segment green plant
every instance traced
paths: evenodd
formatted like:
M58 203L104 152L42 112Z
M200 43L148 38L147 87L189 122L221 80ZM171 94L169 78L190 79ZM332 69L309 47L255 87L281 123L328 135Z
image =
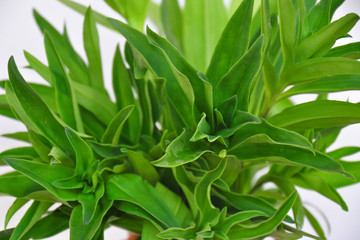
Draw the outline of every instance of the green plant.
M335 140L343 127L360 121L360 105L351 103L327 100L327 93L348 90L360 90L359 78L360 74L360 43L355 43L333 48L335 41L347 35L359 18L356 14L349 14L331 23L332 14L344 0L322 0L317 5L315 0L254 0L232 1L228 9L221 0L187 0L183 10L175 0L164 0L160 6L146 0L105 0L109 5L127 19L128 24L111 19L69 0L59 0L84 15L84 43L88 64L73 49L66 32L60 33L35 11L34 16L43 33L48 65L42 63L29 53L24 52L30 67L40 74L49 85L25 83L12 57L8 63L9 79L0 83L7 93L0 97L1 114L25 123L28 131L4 136L29 142L32 146L7 150L0 154L0 164L10 166L15 170L0 177L0 193L17 197L6 217L6 223L27 201L34 200L16 228L0 232L0 239L37 239L49 237L70 227L70 239L103 239L103 231L111 225L141 234L141 239L262 239L268 236L278 239L295 239L307 236L316 239L325 239L325 234L318 222L303 204L295 186L314 190L337 203L346 211L348 207L335 189L358 182L360 163L340 160L345 156L360 151L357 147L341 148L331 152L326 150ZM119 32L127 39L123 56L118 46L113 60L113 85L116 101L112 102L104 87L96 22ZM295 105L288 97L303 93L315 93L319 95L315 101ZM156 25L165 39L147 27L146 34L141 32L147 15ZM319 236L314 236L301 230L306 216ZM264 183L273 182L276 188L264 188ZM56 210L47 210L55 203L62 203ZM293 217L288 216L292 209Z

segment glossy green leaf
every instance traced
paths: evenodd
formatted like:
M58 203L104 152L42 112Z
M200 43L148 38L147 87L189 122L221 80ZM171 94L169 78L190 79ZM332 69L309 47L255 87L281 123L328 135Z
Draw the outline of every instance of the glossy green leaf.
M311 57L320 57L325 55L330 49L338 38L341 37L350 31L359 19L359 16L353 13L350 13L336 21L335 21L323 28L318 31L302 41L296 48L296 58L299 60L303 60L307 59Z
M128 159L129 161L136 173L138 174L145 180L152 184L155 184L159 179L159 175L153 165L151 165L150 160L145 157L141 152L137 152L129 150L125 151L126 155L127 153Z
M96 209L98 206L100 198L104 195L105 188L103 182L101 185L100 183L94 193L85 193L83 192L78 195L78 199L77 199L82 206L83 224L86 225L90 223L93 218L96 212Z
M247 239L259 237L263 236L272 232L284 219L292 207L297 197L297 193L295 192L289 196L282 204L276 213L266 221L260 222L258 226L251 228L247 228L241 227L233 228L230 230L228 235L229 239Z
M238 97L238 102L237 109L246 111L248 109L248 105L250 94L250 89L260 70L260 65L262 61L261 54L263 43L263 36L261 36L253 45L233 67L229 71L225 76L221 78L214 90L215 91L214 98L215 106L218 106L222 103L227 99L235 95Z
M106 196L110 199L130 202L139 206L156 218L163 224L170 227L178 227L179 225L175 217L164 201L161 197L149 183L143 181L140 176L132 174L123 174L119 175L114 175L109 178L106 183Z
M29 238L34 239L43 239L51 237L63 231L68 228L69 228L69 216L63 213L58 210L55 210L48 215L42 218L33 225L25 235L24 238L27 239Z
M351 43L333 48L327 53L326 57L346 57L350 58L359 59L360 57L360 42L354 42L356 43Z
M137 142L140 136L142 127L142 113L138 101L134 97L132 89L132 82L131 77L123 61L119 46L117 46L113 62L113 86L116 100L116 104L118 109L119 110L127 106L136 104L132 113L129 117L129 121L127 123L128 127L123 130L128 136L129 140L132 142Z
M37 153L34 149L33 147L22 147L18 148L15 148L4 151L0 153L0 159L7 158L20 158L27 159L31 160L39 158L38 154Z
M87 68L85 64L81 58L75 51L71 45L66 32L62 35L48 22L36 11L34 9L33 13L36 21L40 29L44 34L45 30L51 37L54 42L55 48L60 50L59 53L61 59L64 63L69 69L71 79L85 84L89 84L89 77L87 72Z
M101 140L102 143L111 143L114 145L118 144L119 139L125 122L128 119L134 108L134 105L130 105L126 107L125 107L118 112L111 121L108 126Z
M305 208L305 212L306 216L310 223L313 228L319 236L320 238L325 239L326 239L325 234L320 224L314 216Z
M11 236L10 240L16 240L21 239L24 234L36 223L52 204L53 203L39 202L35 201L30 207L22 218L19 223L14 230L14 231Z
M16 212L26 204L29 200L25 199L17 198L12 204L8 210L6 214L5 221L4 220L4 225L5 229L6 229L9 222Z
M210 117L212 117L213 105L213 92L211 84L206 80L200 77L198 73L188 62L177 49L173 46L165 39L155 33L148 28L147 31L148 38L150 42L160 47L165 53L165 54L169 59L175 68L187 77L191 84L195 94L194 96L196 105L200 112L204 112Z
M324 100L320 101L316 101L300 104L286 109L280 113L273 116L267 119L270 123L276 126L289 129L298 131L307 129L312 128L319 128L342 127L351 124L358 123L360 120L360 115L358 114L360 107L359 105L347 102Z
M219 209L212 205L210 192L212 183L219 178L220 178L226 166L227 161L224 159L222 159L216 168L204 174L199 183L196 185L194 193L195 198L195 202L199 212L197 227L201 230L208 225L214 225L220 220L218 219L219 213Z
M343 91L354 90L360 90L360 74L355 74L353 75L341 75L329 76L321 78L317 80L296 85L280 95L280 98L285 98L293 95L309 93L327 93Z
M283 65L282 69L285 70L293 64L294 58L295 43L296 25L296 12L293 4L291 0L278 0L279 21L281 45L282 49L283 57Z
M26 51L24 51L24 55L29 64L29 68L30 68L36 71L45 81L49 82L49 84L53 86L53 79L50 72L48 67L39 60L32 55Z
M183 23L182 14L182 10L179 5L178 1L170 0L164 0L161 5L161 23L163 26L164 32L167 39L175 46L179 49L182 49L183 45L183 29L182 27Z
M100 51L98 31L97 31L95 19L92 12L91 8L89 7L85 14L83 30L84 47L88 60L88 65L90 80L90 85L96 89L105 91L104 87L103 78L101 58Z
M70 239L73 240L81 239L86 240L90 240L95 234L99 228L102 222L105 215L108 211L112 205L113 201L105 200L105 199L98 203L95 211L94 216L90 222L84 226L82 214L82 209L81 205L77 205L77 206L73 208L70 218L69 224L70 228Z
M66 135L69 140L69 141L74 149L76 156L76 163L75 174L81 174L85 172L91 165L94 160L94 157L93 152L90 146L74 131L69 128L65 128Z
M360 147L344 147L328 152L326 154L335 159L338 160L342 159L342 158L347 156L352 155L359 152L360 151Z
M5 162L13 168L17 170L25 175L45 188L50 192L60 199L66 201L74 201L77 197L77 192L75 191L58 189L52 185L52 182L57 181L55 180L67 178L73 175L74 171L72 168L65 167L58 165L51 165L40 163L32 162L27 160L17 159L4 159Z
M187 228L169 228L157 234L157 238L158 237L162 239L171 239L175 238L179 239L194 239L196 238L195 227L193 226L191 226Z
M220 80L230 69L243 55L247 51L249 44L250 39L249 35L254 2L253 0L242 1L241 5L237 9L228 22L217 44L214 52L211 58L210 64L207 70L206 75L209 79L213 86L216 86Z
M183 33L184 55L188 60L198 71L203 72L206 70L217 42L226 24L227 18L227 12L222 0L214 0L210 2L203 0L186 0L183 15ZM216 18L212 17L216 14Z
M208 147L206 143L201 141L195 142L190 142L190 138L192 137L192 132L188 131L189 130L185 130L182 134L170 143L167 148L165 155L156 161L152 162L155 166L162 167L174 167L182 165L196 160L203 154L207 152L213 152Z
M280 163L288 165L306 166L316 168L325 171L335 172L339 173L344 174L351 178L351 175L347 174L339 163L326 155L319 152L309 150L305 148L292 145L281 144L263 143L255 143L247 142L239 145L233 149L228 152L228 155L235 155L238 160L245 161L267 161L275 163Z
M121 32L125 36L132 46L134 46L141 54L151 68L156 74L157 76L167 78L166 86L167 92L171 94L176 92L176 96L174 95L169 99L173 105L183 122L184 122L185 126L190 127L194 125L192 110L186 93L192 91L190 83L186 82L178 82L178 79L174 75L173 71L169 65L164 55L161 50L157 47L153 45L147 40L146 36L132 28L119 21L112 19L108 19L109 23L113 26L113 28Z
M330 13L331 15L332 0L322 0L311 9L308 15L307 23L310 25L306 27L308 27L311 34L312 33L316 32L330 23L331 17Z
M162 238L158 238L157 235L160 231L152 224L149 222L145 221L143 225L143 226L141 234L141 239L146 240L159 240Z
M78 129L79 131L83 131L83 127L81 119L79 110L76 99L74 95L74 91L71 85L71 82L67 75L66 71L58 55L58 51L55 46L50 36L45 32L44 34L45 38L44 42L45 42L46 53L54 85L55 90L55 94L57 109L59 113L62 120L71 127Z
M18 99L21 105L26 112L27 117L32 120L31 121L47 138L50 141L55 145L64 150L68 155L73 155L73 150L63 131L63 127L59 121L55 118L53 114L45 104L35 92L28 86L23 78L19 72L15 63L14 58L10 58L8 67L10 78L11 84Z

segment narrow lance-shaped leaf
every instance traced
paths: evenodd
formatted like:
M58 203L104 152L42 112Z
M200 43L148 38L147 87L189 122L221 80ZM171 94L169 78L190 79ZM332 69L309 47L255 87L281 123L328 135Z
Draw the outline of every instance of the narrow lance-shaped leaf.
M351 43L333 48L327 53L326 57L346 57L350 58L359 59L360 57L360 42L354 42L356 43Z
M42 63L42 62L26 51L24 51L24 55L29 64L29 66L28 67L34 70L46 81L52 86L54 85L53 79L51 75L51 73L46 65Z
M134 169L143 179L148 181L152 184L155 184L159 179L159 175L155 168L154 167L150 162L142 153L134 151L128 150L125 153L128 155L128 159L130 163Z
M186 0L183 15L183 32L184 54L191 64L193 64L198 71L205 72L214 49L224 27L225 27L227 19L227 14L226 9L222 0L213 0L210 2L206 0ZM211 16L217 16L215 18Z
M194 126L193 114L192 107L191 109L192 104L187 97L186 92L192 91L190 83L182 82L178 82L178 79L174 75L173 71L169 65L164 55L159 48L149 43L145 35L138 31L119 21L112 19L108 19L109 23L113 26L113 28L121 32L125 36L132 46L134 46L140 53L157 76L167 78L166 86L167 92L172 96L169 99L176 111L178 115L182 120L186 127L190 127Z
M179 5L178 1L170 0L164 0L161 5L161 22L167 39L175 46L180 50L183 48L183 38L182 40L183 33L182 24L183 26L182 11Z
M10 57L8 68L11 84L18 99L22 107L26 112L27 117L32 120L31 121L44 135L47 139L55 145L64 150L68 154L74 156L74 152L63 130L63 126L59 122L53 115L53 114L41 99L27 84L23 78L18 70L13 57Z
M9 222L16 212L26 204L29 200L27 199L17 198L12 204L8 210L6 214L5 221L4 220L4 225L5 229L6 229Z
M283 57L283 65L282 69L285 70L293 64L294 58L295 39L296 27L296 13L295 9L291 0L277 0L278 4L279 13L280 27L280 35Z
M77 191L59 189L53 186L52 183L53 182L60 179L68 178L73 175L74 171L72 168L65 167L58 165L52 165L40 163L32 162L27 160L17 159L3 159L8 165L22 173L45 188L50 192L60 199L64 201L72 201L76 200L77 196Z
M296 57L298 61L307 59L311 57L315 57L324 56L330 49L338 38L344 35L351 30L354 25L355 25L359 18L355 13L351 13L338 20L333 22L307 38L302 41L296 48Z
M273 116L267 119L270 123L276 126L298 131L304 130L312 128L321 128L342 127L347 125L356 123L360 122L360 105L347 102L324 100L320 101L316 101L300 104L286 109L280 113Z
M75 132L69 128L65 128L66 135L75 151L76 155L76 162L75 175L84 173L91 165L94 160L94 157L93 152L90 146Z
M205 174L197 185L196 185L194 194L195 196L195 200L199 213L199 218L197 226L200 230L208 224L212 225L217 223L219 214L219 209L212 205L210 192L212 183L219 178L222 174L226 166L227 161L225 159L221 159L220 162L216 168L206 173Z
M272 232L279 225L280 225L292 207L297 197L297 193L295 192L289 196L282 204L278 210L272 217L265 221L259 223L259 225L255 227L251 228L238 227L230 230L228 235L229 239L249 239L263 236L268 234Z
M53 203L41 202L35 201L30 207L22 218L19 223L14 230L14 231L11 236L10 240L16 240L21 239L32 226L36 223L52 204Z
M260 70L261 65L262 61L262 56L261 52L263 44L263 36L260 36L258 39L249 50L229 71L224 77L220 80L215 89L215 106L218 106L227 99L235 95L238 97L238 102L237 109L247 111L250 94L250 90L253 83Z
M66 71L58 55L58 52L51 38L45 30L44 37L45 35L45 43L46 53L54 84L56 101L58 111L63 121L71 127L83 132L83 127L78 106L77 103L73 88L72 88L70 79L67 75Z
M100 183L102 184L99 184L94 193L85 193L83 192L78 195L78 199L77 199L82 206L83 224L86 225L90 223L96 213L96 208L101 207L100 205L99 207L99 200L103 197L105 189L104 187L104 183Z
M241 5L237 9L233 16L231 17L222 33L211 58L210 64L207 69L206 75L209 79L213 86L216 86L220 80L229 70L243 55L247 51L249 43L249 35L252 16L254 1L252 0L242 1Z
M22 198L27 196L34 192L40 191L45 189L42 186L25 176L19 173L13 173L11 174L7 174L0 176L0 194L3 195L7 195L15 197Z
M134 108L134 105L130 105L126 107L125 107L119 111L111 121L108 126L101 140L102 143L111 143L114 145L118 144L119 139L125 122L128 118L132 112Z
M88 64L90 80L91 86L99 90L106 92L104 88L102 68L101 57L100 53L99 38L94 17L91 8L89 7L85 14L83 30L83 35L85 51L88 59Z
M314 80L331 75L354 74L360 74L360 64L357 60L341 57L328 57L324 58L315 58L300 62L296 64L291 67L280 76L280 85L282 90L289 85L302 83L306 81Z

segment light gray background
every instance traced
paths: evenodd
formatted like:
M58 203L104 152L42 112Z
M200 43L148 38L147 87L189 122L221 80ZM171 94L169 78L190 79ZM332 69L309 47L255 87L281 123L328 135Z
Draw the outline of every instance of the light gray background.
M83 17L54 0L0 0L0 79L7 79L7 61L13 54L19 67L24 67L27 63L23 55L23 50L27 50L41 60L46 62L42 35L36 25L32 15L32 9L36 9L58 29L62 30L64 22L66 23L70 39L77 51L85 58L82 40L82 27ZM339 190L349 207L349 212L345 212L336 204L315 193L300 189L300 193L303 200L317 206L328 216L331 228L330 240L355 240L359 239L358 235L360 218L360 184L344 188ZM125 42L121 36L109 30L99 26L100 40L105 82L107 89L111 89L111 65L116 44ZM343 146L360 146L360 124L355 124L344 129L332 148ZM24 126L19 122L0 116L0 134L9 133L25 130ZM119 18L117 14L100 0L78 0L77 2L87 5L91 4L92 8L110 17ZM334 19L337 19L349 12L354 12L360 15L360 0L345 0L345 2L335 14ZM331 98L345 101L360 102L360 92L349 91L343 93L331 94ZM10 197L0 197L0 229L4 228L3 224L6 211L14 199ZM21 142L0 137L0 151L19 146L26 146ZM112 228L106 232L105 239L125 239L126 234L121 230ZM34 82L44 82L37 74L30 70L21 68L21 72L27 81ZM359 22L350 33L354 38L341 40L336 44L343 44L349 42L360 41L360 25ZM26 209L22 209L10 222L9 227L14 227ZM302 95L293 99L298 102L304 102L315 97L311 95ZM55 236L50 239L68 239L68 232ZM360 154L348 158L348 160L360 160ZM304 229L313 232L307 223ZM1 167L0 173L4 173L8 169ZM0 89L0 94L5 93Z

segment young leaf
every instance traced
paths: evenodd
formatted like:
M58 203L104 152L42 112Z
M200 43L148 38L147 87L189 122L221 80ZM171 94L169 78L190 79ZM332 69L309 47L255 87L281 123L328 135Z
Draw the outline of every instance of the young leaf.
M248 109L248 105L250 94L250 89L254 81L260 70L260 66L262 61L261 52L263 44L263 36L260 36L250 49L243 56L229 71L218 83L215 89L215 96L214 102L217 107L227 99L237 94L238 102L237 109L246 111Z
M81 239L86 240L90 240L95 234L99 228L102 222L105 215L108 211L112 205L113 201L103 199L97 206L95 210L94 216L88 224L84 225L83 221L82 212L82 208L80 204L74 207L71 213L69 225L70 227L70 239L73 240Z
M229 231L228 235L229 239L249 239L263 236L268 234L272 232L279 225L280 225L292 207L297 197L297 193L295 192L289 196L282 204L278 210L272 217L265 221L259 223L258 226L251 228L239 227L233 228Z
M242 1L241 5L237 9L233 16L231 17L221 35L214 52L211 58L210 64L207 69L206 75L208 79L209 79L213 86L216 86L220 80L229 70L243 55L248 49L250 37L249 36L252 14L253 10L254 0L248 0Z
M14 230L14 231L11 236L10 240L16 240L21 239L32 226L36 223L52 204L53 203L41 202L35 201L30 207L22 218L19 223Z
M183 15L183 32L184 54L191 64L200 72L205 72L217 42L226 24L227 18L227 12L222 0L213 0L210 2L206 0L186 0ZM212 17L216 14L216 18Z
M101 59L99 42L99 38L96 26L95 19L92 12L91 8L89 7L85 14L83 30L83 35L85 51L88 59L88 65L90 80L90 85L96 89L101 90L105 92L103 80L102 67Z
M45 32L44 34L45 38L44 42L45 42L46 53L49 65L51 72L55 90L55 94L57 109L63 121L71 127L77 129L82 132L83 131L83 127L80 115L79 109L71 83L64 67L58 55L58 52L50 36Z
M47 138L51 142L63 150L68 154L74 156L74 152L63 130L63 126L61 124L53 115L53 114L45 104L35 92L28 86L18 70L13 57L10 57L8 68L11 84L18 99L22 107L22 108L26 110L26 115L31 121Z
M90 146L75 132L69 128L65 128L65 132L68 139L74 149L74 150L76 154L76 162L75 175L82 174L89 168L94 160L94 155L92 150Z
M94 193L85 193L83 192L78 195L78 199L77 199L82 206L83 224L86 225L90 223L90 222L93 218L96 212L96 208L98 207L100 198L104 195L104 184L102 183L103 184L99 184Z
M318 31L302 41L296 48L296 57L298 61L304 60L313 57L320 57L325 55L330 49L338 38L341 37L350 31L359 19L359 16L353 13L350 13L336 21L335 21L323 28Z
M111 121L108 126L101 140L102 143L110 143L114 145L118 144L119 139L125 122L128 118L132 112L134 108L134 105L130 105L126 107L125 107L118 112Z
M70 190L66 190L58 189L52 185L52 181L53 182L60 179L68 178L74 174L74 170L71 168L65 167L58 165L51 165L40 163L32 162L27 160L15 159L3 159L8 165L22 173L45 188L50 192L60 199L64 201L72 201L76 200L77 196L77 191Z
M106 196L110 199L130 202L139 206L149 213L163 224L169 227L179 227L179 224L171 211L161 197L149 183L143 181L140 176L132 174L122 174L120 175L114 175L110 176L106 183Z

